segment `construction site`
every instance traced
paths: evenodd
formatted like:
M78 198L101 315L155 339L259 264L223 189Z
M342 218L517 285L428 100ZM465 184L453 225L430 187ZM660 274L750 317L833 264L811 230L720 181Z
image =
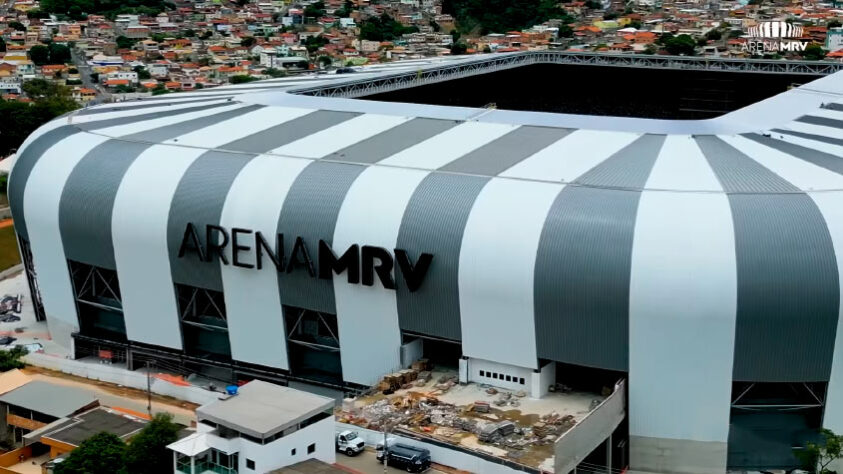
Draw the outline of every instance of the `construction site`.
M578 455L579 459L555 460L562 442L575 436L578 426L586 420L614 394L620 393L617 387L604 387L601 393L578 391L560 383L551 385L547 394L540 398L531 398L525 390L516 391L473 382L460 383L458 371L431 366L425 359L413 364L412 368L386 375L377 386L365 394L345 400L335 412L337 421L375 432L387 433L451 448L488 459L495 458L495 462L529 472L566 472L562 466L584 459L596 446ZM610 433L617 425L606 427ZM600 437L598 444L606 438Z

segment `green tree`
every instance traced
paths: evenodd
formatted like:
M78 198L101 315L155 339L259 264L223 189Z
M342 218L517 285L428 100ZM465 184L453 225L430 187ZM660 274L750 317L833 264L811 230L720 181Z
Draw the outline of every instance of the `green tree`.
M326 15L325 5L323 1L317 1L305 7L304 12L304 17L321 17Z
M336 10L334 13L337 16L343 18L349 17L354 7L353 3L349 0L345 0L342 8Z
M461 55L466 54L467 48L468 50L467 46L464 42L461 41L454 43L451 46L450 51L452 55Z
M820 60L824 58L826 54L825 50L819 44L815 43L810 43L802 53L803 59L810 60Z
M235 84L240 84L254 81L259 79L249 75L236 75L231 77L230 78L230 83Z
M132 439L126 450L125 457L126 470L128 474L156 474L170 471L172 467L172 453L165 447L178 439L178 433L181 428L178 424L174 423L170 414L159 413Z
M196 37L196 33L195 30L191 29L187 29L183 31L183 36L186 38L191 38Z
M27 29L26 28L21 22L17 21L12 21L8 23L8 27L15 29L14 30L20 31L24 31Z
M49 54L49 60L50 64L64 64L71 61L71 54L70 49L68 46L56 43L52 43L48 46Z
M31 19L45 19L49 18L49 13L40 9L34 9L27 12L27 17Z
M5 40L1 37L0 38L0 52L5 52L6 50L6 44Z
M26 365L19 359L26 354L26 349L19 347L15 347L8 351L0 351L0 372L5 372L14 369L22 369ZM3 183L4 187L7 183Z
M135 40L121 35L116 38L116 42L118 49L132 49L137 40Z
M716 41L721 39L722 37L722 33L720 30L716 29L712 29L707 32L705 36L708 40Z
M271 68L269 68L264 71L265 74L270 76L271 77L276 78L285 77L287 74L285 70L281 69Z
M836 19L829 21L827 25L827 28L838 28L842 26L843 26L843 24L840 20Z
M317 61L320 66L320 67L325 68L329 67L333 64L333 60L330 56L324 55L322 55L317 58Z
M568 25L564 24L559 26L558 35L558 37L563 38L569 38L573 36L574 30Z
M30 48L29 53L30 59L35 65L40 66L47 64L49 61L49 50L47 46L41 45L35 45Z
M667 40L665 44L665 48L670 55L680 55L691 56L695 54L696 41L689 35L685 35L683 34Z
M256 43L256 39L253 37L248 36L246 37L241 38L241 46L248 47L250 47Z
M126 453L126 446L120 438L113 434L105 432L101 432L82 442L78 448L74 449L66 459L54 467L54 474L112 474L121 472L124 468L124 457Z
M836 460L843 458L843 436L837 435L832 431L828 429L822 429L820 433L822 438L819 443L808 442L804 448L794 450L795 455L803 462L805 466L819 474L833 474L833 471L829 470L828 466Z
M151 78L151 74L149 72L145 67L141 66L136 66L133 70L138 74L138 78L141 80L147 80Z
M386 13L378 17L373 17L363 21L360 27L360 36L362 39L376 41L391 41L399 38L404 34L413 33L419 30L415 27L407 27L395 20Z
M312 36L307 37L304 41L304 45L310 55L328 43L328 41L323 35L319 35L314 37Z

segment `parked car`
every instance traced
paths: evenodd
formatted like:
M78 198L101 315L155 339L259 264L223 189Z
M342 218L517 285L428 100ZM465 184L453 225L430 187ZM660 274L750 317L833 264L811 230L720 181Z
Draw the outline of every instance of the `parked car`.
M7 346L11 344L17 340L17 338L9 336L2 336L4 337L0 337L0 346Z
M387 457L387 464L396 468L417 473L423 472L430 468L431 460L429 450L422 448L418 448L404 444L389 444L384 452ZM376 455L379 462L383 463L384 450L382 446Z

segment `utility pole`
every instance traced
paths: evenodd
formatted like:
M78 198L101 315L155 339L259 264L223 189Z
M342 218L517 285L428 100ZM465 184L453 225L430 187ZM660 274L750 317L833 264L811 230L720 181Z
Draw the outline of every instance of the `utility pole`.
M387 433L388 429L386 424L384 424L384 431L383 448L384 446L383 453L383 464L384 474L387 474L387 459L388 455L387 446Z
M146 361L147 383L147 398L148 404L147 408L149 417L152 418L151 394L151 378L150 361L148 360Z

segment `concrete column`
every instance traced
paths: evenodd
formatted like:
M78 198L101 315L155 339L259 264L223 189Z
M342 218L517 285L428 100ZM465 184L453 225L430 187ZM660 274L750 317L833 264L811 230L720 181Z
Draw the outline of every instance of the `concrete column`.
M462 357L459 361L459 382L464 384L469 382L469 361L467 357Z
M610 434L606 442L606 457L607 459L606 464L606 468L607 474L612 474L612 435Z

